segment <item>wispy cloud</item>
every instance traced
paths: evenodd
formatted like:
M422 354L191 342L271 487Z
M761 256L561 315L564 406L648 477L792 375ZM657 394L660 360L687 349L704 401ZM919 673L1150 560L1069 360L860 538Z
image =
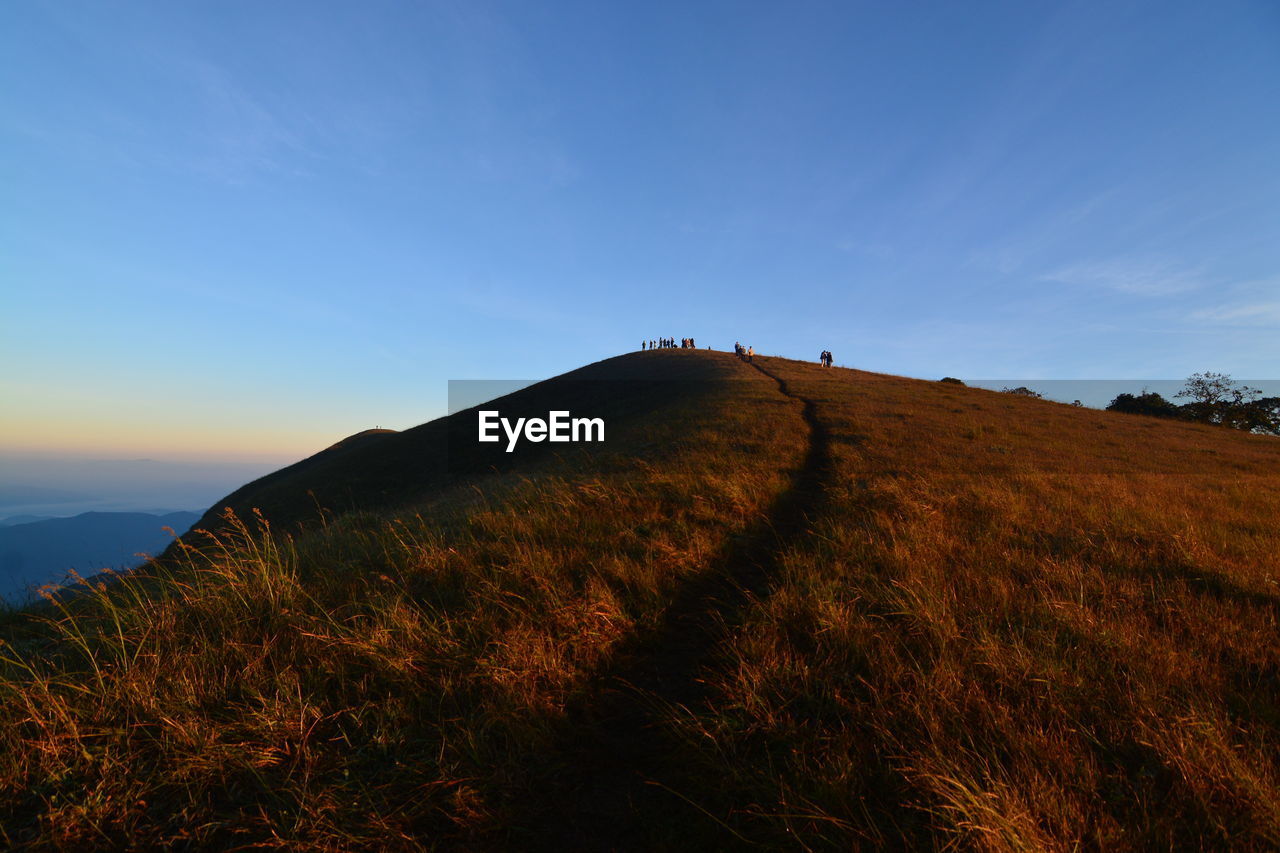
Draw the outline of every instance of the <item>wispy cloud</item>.
M864 256L876 259L888 259L894 257L896 253L894 247L885 242L861 240L850 237L838 240L834 245L838 251Z
M1254 326L1280 326L1280 299L1262 302L1229 304L1212 308L1201 309L1191 313L1188 318L1193 321L1229 325Z
M1096 220L1100 214L1105 215L1122 195L1123 185L1115 185L1081 198L1076 204L1057 210L1049 215L1031 219L1011 234L1002 233L1000 240L973 250L965 261L965 266L982 271L992 271L1005 275L1017 273L1036 266L1036 257L1079 238L1082 229Z
M1194 309L1183 315L1184 320L1201 327L1229 327L1238 329L1280 327L1280 275L1258 279L1239 281L1205 294Z
M235 180L253 171L284 171L298 174L301 162L314 160L319 156L305 140L305 135L296 128L297 122L277 105L268 106L260 95L251 94L248 88L237 83L225 69L208 62L188 61L198 89L206 139L205 168Z
M1189 267L1166 259L1154 258L1126 258L1122 257L1067 266L1041 276L1040 280L1084 287L1099 287L1122 293L1156 297L1183 293L1201 288L1207 284L1204 267Z

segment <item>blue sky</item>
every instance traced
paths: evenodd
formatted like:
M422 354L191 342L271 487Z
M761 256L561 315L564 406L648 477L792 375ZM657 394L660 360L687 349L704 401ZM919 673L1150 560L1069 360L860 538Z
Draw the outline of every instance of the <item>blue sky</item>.
M0 271L0 450L298 457L366 426L407 427L444 413L447 379L545 377L637 346L642 338L691 335L720 349L740 340L766 352L808 358L830 348L839 363L918 377L1175 378L1210 369L1249 379L1277 377L1280 345L1280 8L1271 2L911 3L144 2L123 4L10 0L0 10Z

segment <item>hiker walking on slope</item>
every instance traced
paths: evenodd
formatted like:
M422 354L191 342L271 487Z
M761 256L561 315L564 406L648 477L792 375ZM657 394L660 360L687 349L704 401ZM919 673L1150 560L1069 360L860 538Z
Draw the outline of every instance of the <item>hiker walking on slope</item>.
M753 362L754 350L752 346L748 346L747 351L747 359L749 362Z

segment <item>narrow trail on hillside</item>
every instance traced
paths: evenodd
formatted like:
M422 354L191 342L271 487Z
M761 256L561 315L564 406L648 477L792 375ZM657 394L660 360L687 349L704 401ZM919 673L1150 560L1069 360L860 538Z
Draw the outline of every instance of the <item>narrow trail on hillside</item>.
M713 664L717 647L739 627L750 605L768 597L781 568L782 550L797 537L805 535L823 504L823 492L833 478L829 432L817 416L815 403L794 392L787 381L754 361L750 365L777 383L780 394L802 404L802 416L808 432L806 453L787 490L778 496L762 518L731 538L704 570L683 581L659 624L624 641L580 701L570 707L564 741L558 747L556 774L527 806L527 815L516 837L523 848L542 850L647 850L663 828L677 836L680 824L724 818L703 816L693 802L704 792L681 790L678 762L679 745L664 729L665 709L672 707L702 708L713 696L702 675ZM725 844L734 844L733 831L725 827Z

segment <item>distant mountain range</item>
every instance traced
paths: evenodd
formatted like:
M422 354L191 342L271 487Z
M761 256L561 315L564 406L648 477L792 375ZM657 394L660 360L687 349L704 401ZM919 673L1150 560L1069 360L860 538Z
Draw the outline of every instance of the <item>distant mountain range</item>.
M178 509L205 507L240 485L266 473L288 460L250 462L230 459L179 459L173 460L85 458L44 454L25 454L0 449L0 528L19 521L65 518L86 512L109 512L163 514ZM18 520L13 516L29 516Z
M0 527L6 527L46 520L54 516L47 516L27 514L15 515L0 519Z
M169 527L179 535L187 531L199 517L198 513L179 511L160 514L133 512L87 512L71 517L21 522L21 516L0 522L0 597L11 603L23 603L30 587L63 581L69 568L87 576L108 568L131 568L141 563L138 553L159 554L174 538L162 528Z

